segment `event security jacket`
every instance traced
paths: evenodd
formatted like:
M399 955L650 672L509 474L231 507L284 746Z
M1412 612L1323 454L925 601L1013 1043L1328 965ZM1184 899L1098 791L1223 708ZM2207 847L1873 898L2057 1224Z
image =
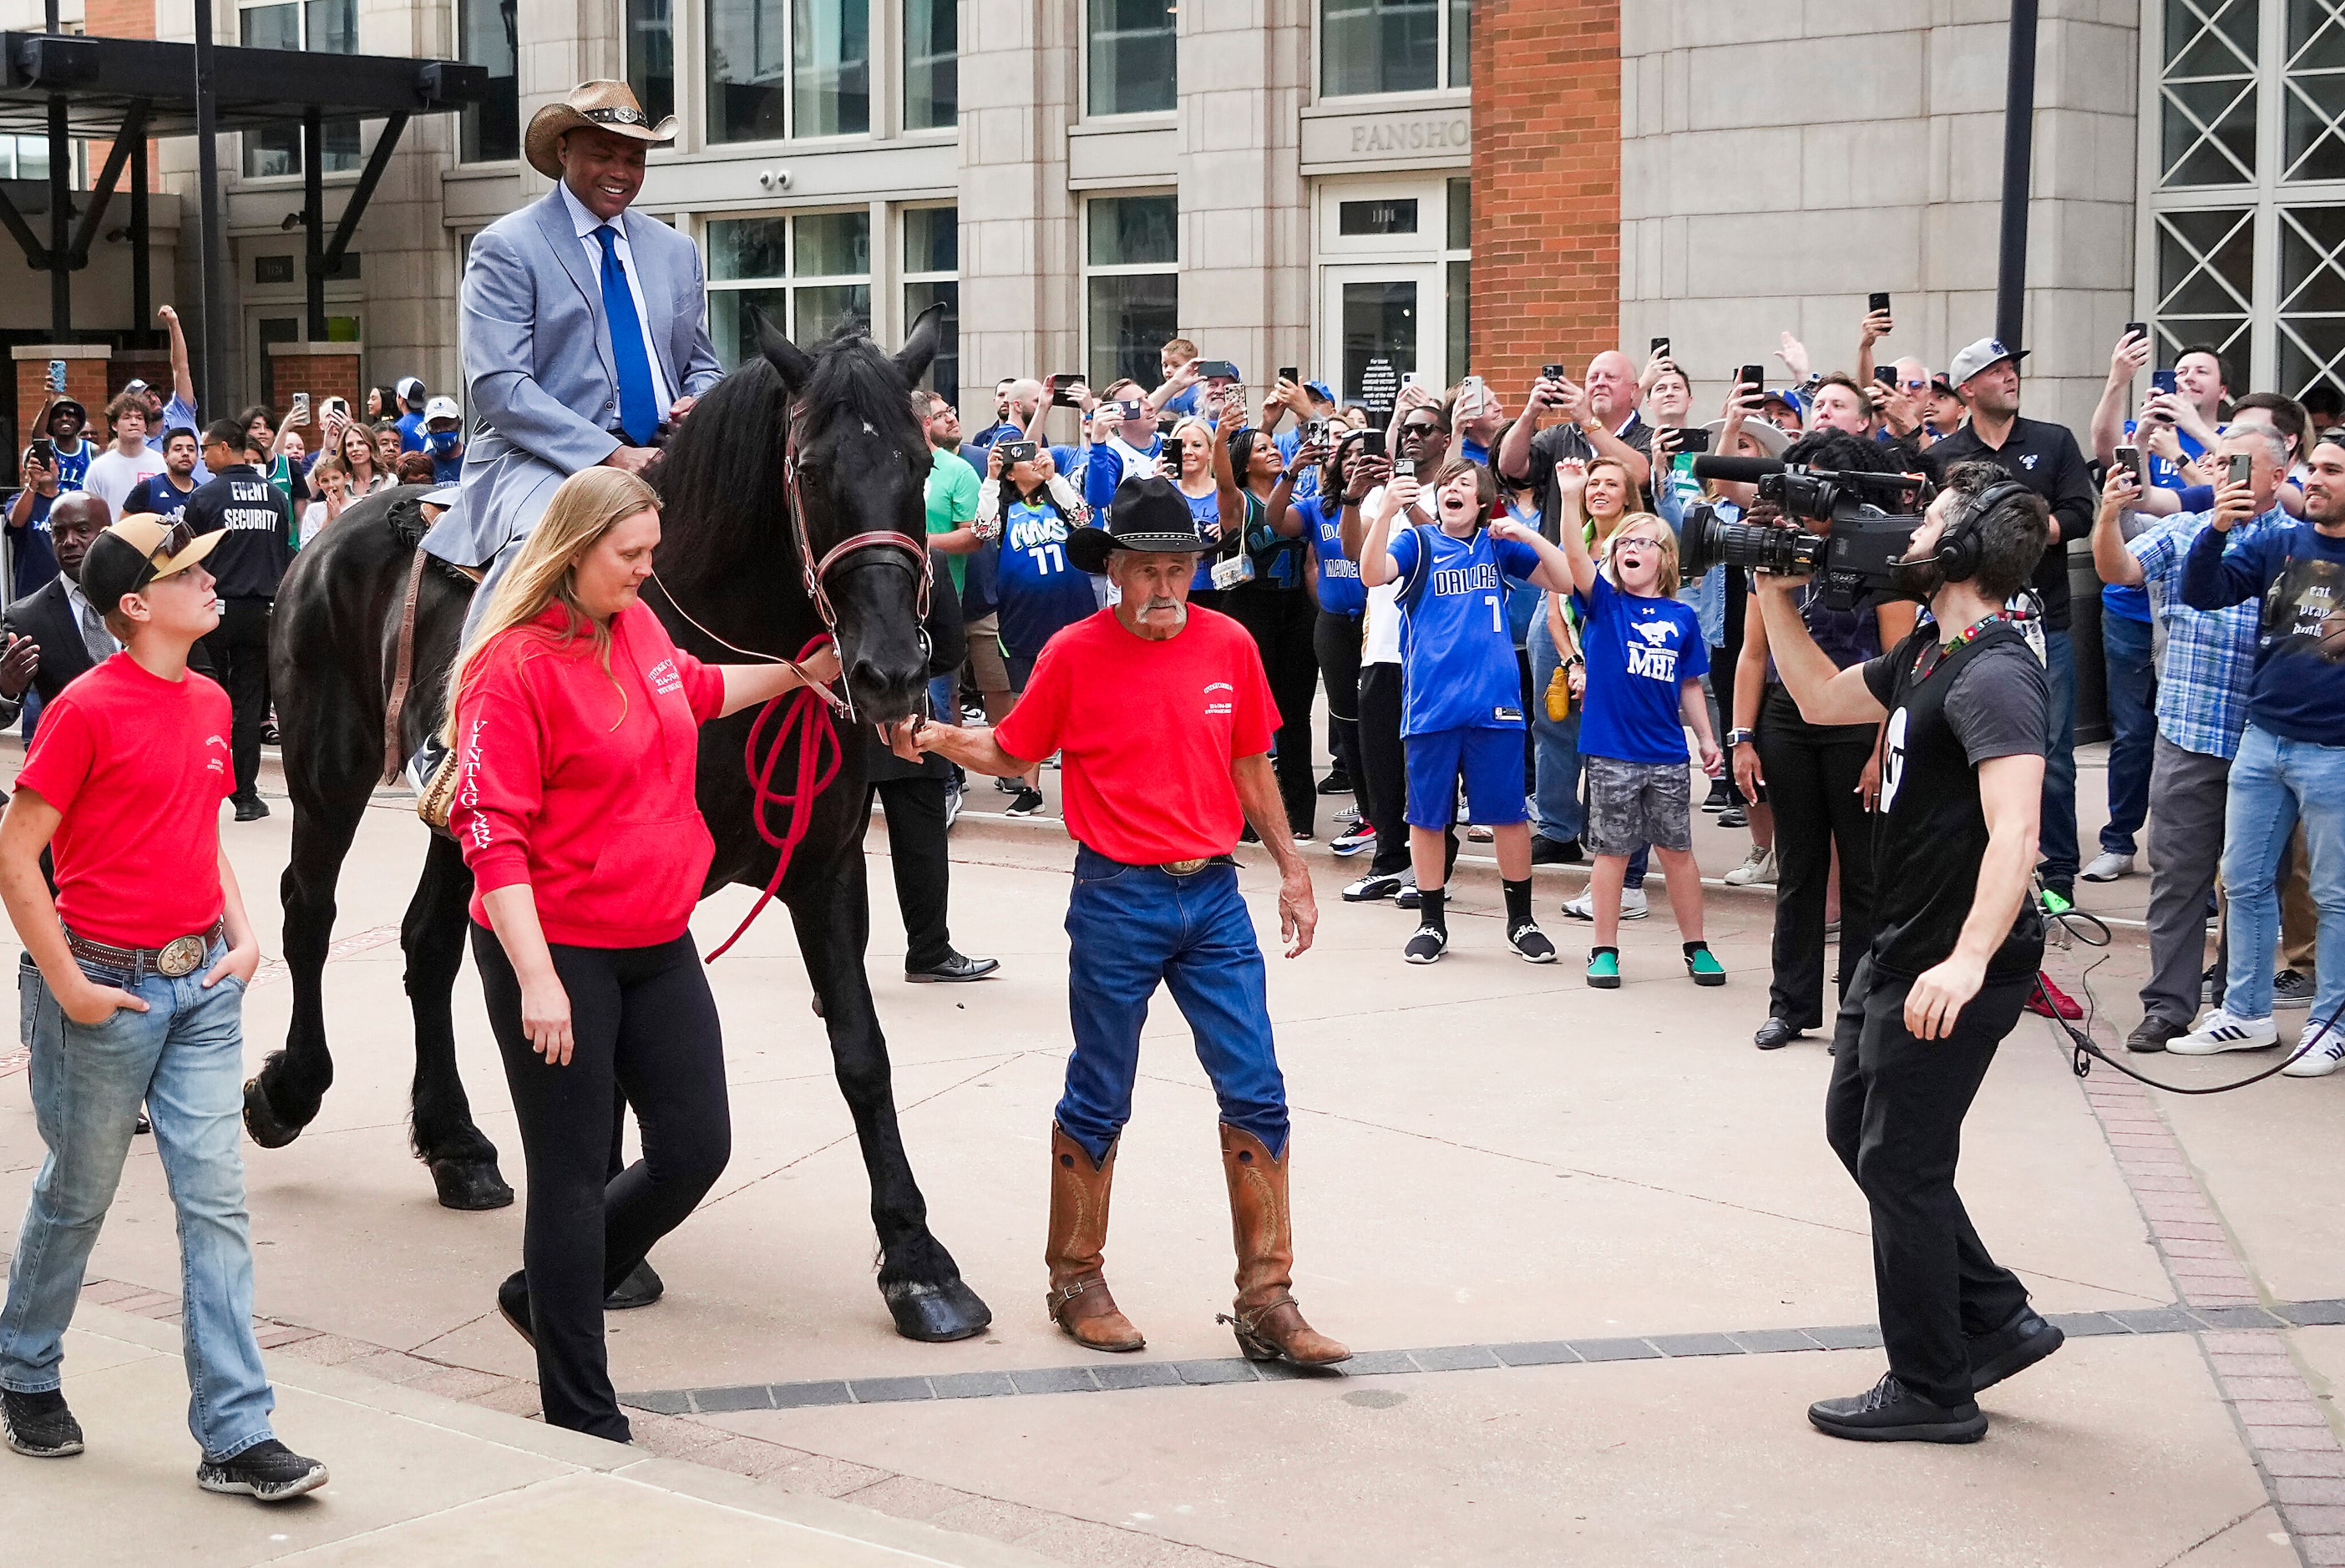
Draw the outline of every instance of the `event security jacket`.
M197 535L226 530L227 535L205 561L224 599L273 599L293 555L292 513L288 498L249 464L228 467L189 497L182 519Z

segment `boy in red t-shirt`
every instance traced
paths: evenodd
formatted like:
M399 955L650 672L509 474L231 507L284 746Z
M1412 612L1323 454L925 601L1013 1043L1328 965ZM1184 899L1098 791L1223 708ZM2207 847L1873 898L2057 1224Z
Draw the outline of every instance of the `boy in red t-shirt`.
M18 1454L57 1459L82 1452L83 1436L60 1391L62 1341L144 1101L177 1212L186 1283L182 1326L191 1390L189 1425L204 1454L196 1477L203 1489L275 1502L313 1490L328 1479L324 1465L288 1451L269 1425L274 1401L251 1328L252 1266L239 1142L243 1077L240 1003L259 954L218 832L218 807L237 786L228 760L229 703L218 684L188 670L188 652L219 620L214 581L198 564L220 538L142 516L116 523L89 546L79 584L127 649L76 679L49 704L0 828L0 898L35 969L20 972L32 1044L30 1087L47 1157L36 1179L0 1313L0 1431ZM39 862L54 849L55 898Z

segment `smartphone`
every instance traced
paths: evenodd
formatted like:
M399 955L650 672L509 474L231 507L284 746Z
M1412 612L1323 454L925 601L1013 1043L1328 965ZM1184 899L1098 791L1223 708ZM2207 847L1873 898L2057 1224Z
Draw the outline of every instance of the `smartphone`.
M1302 431L1302 445L1305 447L1324 444L1328 437L1327 420L1314 419L1304 422Z
M1283 366L1278 369L1277 377L1279 380L1300 387L1302 383L1298 366Z
M1764 389L1765 367L1761 364L1751 363L1741 366L1739 374L1739 382L1754 389Z
M1032 440L1001 441L999 445L1004 468L1021 461L1030 461L1037 456L1038 443Z
M1461 382L1458 400L1461 404L1469 403L1478 408L1484 400L1486 390L1484 379L1477 375L1465 377Z
M1667 357L1670 354L1671 339L1667 335L1650 338L1650 350L1652 354Z
M1114 405L1122 420L1134 420L1143 417L1148 407L1143 400L1123 400Z
M297 426L305 426L310 423L310 399L307 392L294 394L290 410L288 415L288 421Z
M1542 379L1559 381L1567 379L1567 367L1561 363L1548 363L1541 366L1540 374Z
M2137 486L2141 483L2143 477L2142 453L2139 446L2121 445L2116 449L2115 455L2117 465L2129 473Z
M1673 450L1674 455L1687 455L1705 453L1711 450L1711 432L1705 427L1679 430Z
M1885 313L1891 311L1891 296L1888 292L1873 291L1869 296L1868 308L1869 313Z
M27 455L28 460L54 470L56 464L56 455L54 442L50 438L42 437L30 443Z
M2146 339L2149 336L2147 323L2139 321L2130 321L2125 325L2124 339L2129 339L2137 338Z
M1895 390L1899 385L1894 367L1876 368L1875 377L1876 382L1885 389Z
M1077 400L1070 394L1070 389L1082 382L1081 375L1071 373L1057 373L1049 378L1051 406L1072 407L1077 406Z
M2242 452L2233 454L2228 460L2227 482L2235 485L2246 484L2249 481L2252 465L2251 454Z
M1359 452L1368 457L1384 458L1387 451L1386 432L1380 430L1370 430L1358 432L1357 440Z
M47 362L46 381L46 389L50 393L62 396L66 390L67 363L62 359L52 359Z
M338 395L328 399L323 406L324 415L329 419L338 418L346 422L350 417L350 405L346 400Z
M2177 390L2176 372L2168 368L2152 371L2151 385L2154 392L2171 394Z
M1208 381L1217 379L1234 382L1243 379L1234 362L1223 359L1202 361L1198 368L1201 378Z

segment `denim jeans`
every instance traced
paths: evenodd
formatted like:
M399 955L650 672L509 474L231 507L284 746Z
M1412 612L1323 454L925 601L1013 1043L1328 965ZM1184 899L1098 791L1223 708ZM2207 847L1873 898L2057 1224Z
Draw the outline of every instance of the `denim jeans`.
M2224 1008L2234 1017L2255 1019L2270 1016L2274 959L2279 923L2276 875L2299 820L2304 824L2311 895L2319 912L2313 1019L2325 1018L2345 1000L2345 745L2324 745L2279 738L2249 721L2229 774L2222 870L2228 905L2228 952Z
M1221 1120L1253 1133L1277 1157L1289 1132L1286 1100L1266 1006L1264 963L1233 866L1217 864L1183 877L1150 866L1126 865L1079 845L1066 926L1071 941L1069 980L1074 1047L1056 1120L1094 1158L1102 1158L1130 1116L1141 1038L1151 999L1162 980L1193 1030L1196 1051L1219 1099Z
M0 1387L24 1393L60 1388L63 1334L74 1312L88 1258L114 1198L143 1100L176 1211L182 1264L183 1348L190 1389L189 1428L207 1457L225 1460L269 1437L273 1395L252 1329L253 1272L240 1151L243 1070L240 1010L245 984L231 977L205 989L201 978L226 950L217 943L199 968L178 979L83 966L90 979L133 992L149 1010L118 1009L101 1024L86 1027L66 1018L39 971L20 964L19 976L31 1019L30 1086L38 1130L49 1152L35 1179L0 1313Z
M2156 732L2156 679L2151 623L2105 612L2102 618L2107 712L2112 733L2106 777L2108 821L2099 833L2099 844L2103 851L2127 856L2137 853L2136 836L2147 818Z
M2046 663L2050 690L2049 740L2042 793L2039 839L2039 868L2046 885L2064 890L2073 888L2080 865L2076 806L2075 718L2076 680L2074 650L2069 631L2046 631Z
M1585 813L1579 798L1580 759L1578 744L1580 713L1577 707L1561 722L1548 718L1544 698L1560 661L1543 608L1532 620L1528 646L1531 666L1533 693L1531 715L1536 784L1532 814L1535 829L1541 836L1558 841L1579 840L1585 826Z

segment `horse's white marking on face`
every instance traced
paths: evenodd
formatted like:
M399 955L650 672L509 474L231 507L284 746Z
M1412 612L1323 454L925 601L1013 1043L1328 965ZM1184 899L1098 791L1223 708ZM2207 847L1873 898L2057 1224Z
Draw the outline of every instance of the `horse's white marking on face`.
M862 426L864 432L868 434L877 434L876 430L872 425L868 421L863 421Z

